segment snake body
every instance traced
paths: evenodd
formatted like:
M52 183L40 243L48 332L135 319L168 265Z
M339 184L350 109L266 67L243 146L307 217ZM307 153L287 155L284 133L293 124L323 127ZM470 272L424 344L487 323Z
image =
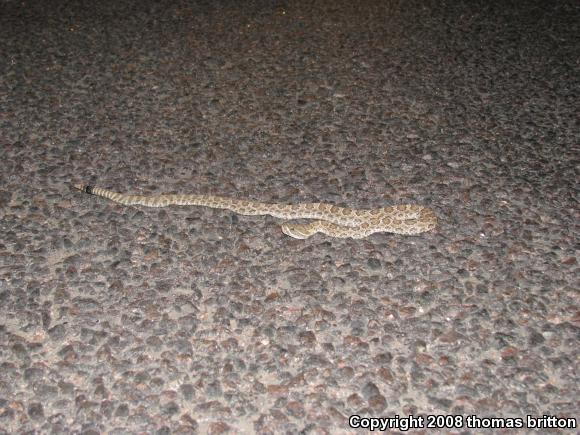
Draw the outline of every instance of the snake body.
M192 206L201 206L220 209L226 209L242 215L269 215L283 219L316 219L312 222L303 224L285 222L281 226L283 233L296 239L305 239L319 232L333 237L361 239L377 232L387 232L406 235L413 235L432 230L437 225L437 218L431 209L417 205L395 205L383 208L364 210L341 207L326 203L276 204L209 195L172 194L153 196L132 195L119 193L97 187L85 185L77 185L73 187L86 193L102 197L123 205L140 205L150 207L165 207L173 205Z

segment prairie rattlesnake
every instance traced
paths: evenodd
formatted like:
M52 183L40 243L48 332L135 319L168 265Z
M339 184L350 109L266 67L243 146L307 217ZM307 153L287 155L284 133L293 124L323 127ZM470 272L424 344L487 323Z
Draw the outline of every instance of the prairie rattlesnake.
M399 205L369 210L362 210L340 207L325 203L307 203L290 205L264 203L255 201L208 195L196 195L174 194L154 196L127 195L92 186L76 185L74 187L89 194L102 197L123 205L141 205L149 207L164 207L172 205L187 205L202 206L221 209L227 209L242 215L269 215L284 219L317 219L313 222L305 224L285 223L281 225L282 231L293 238L304 239L318 232L334 237L360 239L376 232L387 232L408 235L418 234L434 229L438 220L432 210L418 205Z

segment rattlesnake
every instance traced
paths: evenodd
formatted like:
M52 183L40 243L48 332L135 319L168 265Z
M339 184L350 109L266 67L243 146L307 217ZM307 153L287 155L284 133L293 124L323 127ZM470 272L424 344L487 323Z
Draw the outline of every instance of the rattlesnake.
M362 210L340 207L325 203L307 203L290 205L282 204L273 204L209 195L194 195L176 194L153 196L127 195L88 185L74 185L75 188L90 194L102 197L123 205L141 205L151 207L164 207L172 205L190 205L226 209L242 215L269 215L284 219L317 219L308 224L284 223L281 226L283 233L297 239L305 239L318 232L334 237L360 239L377 232L388 232L407 235L413 235L431 230L436 227L437 219L432 210L418 205L399 205L369 210Z

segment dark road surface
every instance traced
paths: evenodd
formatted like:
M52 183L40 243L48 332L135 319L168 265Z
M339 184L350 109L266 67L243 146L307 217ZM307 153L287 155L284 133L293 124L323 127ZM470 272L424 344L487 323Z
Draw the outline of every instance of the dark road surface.
M0 0L0 434L187 434L336 434L367 433L348 424L419 425L416 432L470 434L499 433L498 426L523 425L501 433L556 433L550 428L576 425L580 407L578 373L580 341L579 184L580 4L576 1L169 1L56 1ZM199 193L284 203L327 202L360 209L410 203L433 208L440 222L435 230L415 237L382 233L360 240L330 238L321 234L299 241L282 234L279 219L194 207L125 207L72 189L81 183L134 194Z

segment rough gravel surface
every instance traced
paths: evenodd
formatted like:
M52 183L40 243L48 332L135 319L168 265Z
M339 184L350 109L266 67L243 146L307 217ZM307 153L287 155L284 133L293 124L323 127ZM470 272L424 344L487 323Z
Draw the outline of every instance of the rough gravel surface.
M459 415L445 433L495 433L467 427L467 416L490 417L546 423L549 414L570 425L579 415L579 179L580 7L577 1L226 1L0 1L0 433L181 433L340 434L365 432L348 427L350 415L380 417ZM282 235L276 218L239 216L227 211L190 207L154 209L121 206L71 189L71 183L88 183L118 191L144 194L205 193L282 203L327 202L364 209L411 202L433 208L440 221L436 230L416 237L378 233L362 240L334 239L319 235L303 241ZM532 432L528 427L503 433Z

